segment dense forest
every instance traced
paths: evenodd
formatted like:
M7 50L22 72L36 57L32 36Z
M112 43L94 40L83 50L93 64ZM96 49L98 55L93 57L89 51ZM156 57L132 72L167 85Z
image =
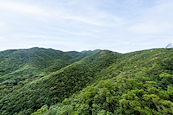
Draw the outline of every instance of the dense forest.
M100 50L76 52L77 51L64 52L59 50L39 48L35 47L35 48L28 49L8 50L0 52L0 113L3 115L172 115L173 113L173 49L171 48L166 49L162 48L145 50L128 53L123 54L107 50Z

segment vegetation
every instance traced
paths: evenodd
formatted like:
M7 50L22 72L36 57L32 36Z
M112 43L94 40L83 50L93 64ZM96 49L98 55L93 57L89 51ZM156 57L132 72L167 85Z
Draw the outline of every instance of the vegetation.
M151 49L149 50L144 50L125 54L121 54L106 50L81 52L62 52L58 55L65 55L55 59L46 57L47 52L43 52L42 58L47 59L47 61L39 60L37 64L31 64L31 62L21 62L21 65L15 68L15 64L20 62L19 60L8 64L12 64L14 68L8 69L9 73L2 67L0 72L1 85L0 83L2 95L0 101L0 112L3 115L44 115L141 115L169 115L173 114L173 49ZM0 53L5 59L10 61L12 60L4 57L20 51L16 50L8 50ZM25 80L21 80L15 84L10 84L9 81L14 82L15 78L21 78L22 79L25 74L28 75L32 74L34 76L25 78ZM52 52L56 52L56 50L48 49L43 49L37 48L37 50L49 50L53 51L47 55L53 57ZM8 63L6 62L1 57L0 64ZM40 58L35 58L35 60L42 59ZM18 77L16 73L21 76ZM62 65L64 66L57 66Z
M97 51L76 52L75 51L67 52L57 51L59 50L47 49L39 48L35 47L37 48L26 49L14 50L9 50L0 52L0 99L5 98L7 95L7 101L8 99L8 95L12 95L15 94L14 92L22 88L26 85L31 82L39 79L55 71L57 71L64 67L69 65L84 58L85 57L91 55ZM1 103L0 102L1 108L3 103Z

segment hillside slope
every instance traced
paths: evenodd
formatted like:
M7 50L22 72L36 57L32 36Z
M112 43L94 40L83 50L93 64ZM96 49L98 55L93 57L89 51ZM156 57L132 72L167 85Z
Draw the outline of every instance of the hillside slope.
M97 78L98 80L97 73L98 73L103 69L108 67L117 60L120 56L120 54L104 50L106 51L101 51L94 53L90 56L89 54L93 53L91 52L88 54L88 52L83 52L83 53L87 54L88 56L84 58L83 59L61 69L51 73L33 81L34 82L30 82L22 87L22 88L15 90L11 93L9 95L5 95L0 101L0 108L1 106L0 112L5 115L21 114L26 115L36 110L45 104L48 104L49 106L61 101L65 98L82 89L88 85L92 84Z
M73 115L133 115L141 115L139 114L146 115L173 115L173 49L151 49L149 50L140 51L124 54L114 63L107 68L102 70L99 74L98 78L102 78L101 79L85 88L78 93L73 94L70 98L65 98L62 102L55 105L49 107L49 106L45 105L34 113L31 115L66 115L64 114Z
M64 52L58 50L50 49L39 48L35 47L36 48L26 49L12 50L8 50L0 52L0 75L4 75L6 74L13 73L16 71L20 71L17 69L21 69L22 67L29 66L37 70L37 72L39 71L43 71L47 68L53 69L54 68L56 70L47 70L50 71L56 71L61 68L81 59L95 52L95 51L77 52L76 51ZM53 67L54 66L56 67Z
M30 115L32 112L32 115L88 115L132 115L130 114L139 115L139 114L146 115L169 115L173 114L173 49L154 49L132 52L133 53L121 54L106 50L97 51L75 52L64 52L52 49L36 48L21 50L11 50L0 52L0 113L3 115Z
M62 68L82 59L97 52L98 51L94 51L76 52L77 51L63 52L58 50L50 49L39 48L35 47L36 48L26 49L8 50L0 52L0 99L1 99L6 96L23 87L27 84L53 72L56 71L60 70Z

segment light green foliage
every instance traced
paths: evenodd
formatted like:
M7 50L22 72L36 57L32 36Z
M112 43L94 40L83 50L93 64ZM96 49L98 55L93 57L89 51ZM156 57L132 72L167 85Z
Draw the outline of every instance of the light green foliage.
M48 112L48 107L49 106L45 105L43 106L34 113L30 114L33 115L47 115L48 114L47 110Z
M167 77L165 78L169 78L173 77L173 75L167 73L164 73L160 74L160 77L162 78Z

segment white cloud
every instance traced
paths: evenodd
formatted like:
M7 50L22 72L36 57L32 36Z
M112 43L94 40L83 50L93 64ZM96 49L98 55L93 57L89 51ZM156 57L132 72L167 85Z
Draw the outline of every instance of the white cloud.
M3 30L6 26L7 25L3 22L0 22L0 30Z
M7 25L8 24L4 22L0 22L0 35L5 34L3 33L7 34L7 33L10 29L11 28Z
M99 48L106 48L117 51L125 52L131 50L139 49L148 48L155 45L159 46L163 40L167 42L171 41L172 32L173 28L173 13L170 11L173 11L173 2L170 0L162 1L164 0L154 0L152 1L148 0L108 0L67 0L63 1L59 0L33 0L29 1L25 0L0 0L0 23L0 37L1 43L5 47L14 47L16 48L23 47L21 48L38 46L43 47L49 47L58 49L69 50L79 50ZM2 38L7 38L8 42L2 42ZM8 33L3 31L4 27ZM157 1L157 3L153 2L154 1Z
M0 37L0 41L4 41L6 39L4 37Z
M16 13L22 13L26 15L29 14L33 15L32 18L40 16L46 16L45 18L48 21L52 20L50 19L65 20L69 21L67 20L75 21L75 23L79 22L84 24L88 24L96 26L114 26L118 24L122 23L122 19L119 18L115 16L113 16L109 14L108 13L97 9L97 2L88 2L84 1L82 2L77 0L77 1L71 3L70 1L67 8L67 5L58 5L58 7L53 7L41 6L41 7L33 3L32 4L28 4L20 2L8 1L0 1L0 9ZM42 18L40 18L40 20L44 20L44 17ZM83 7L80 6L82 5ZM46 18L47 17L49 18Z
M31 5L22 3L14 2L4 1L0 1L0 9L3 9L8 10L12 12L16 11L15 12L23 13L27 13L39 15L48 15L43 9L38 7L39 6L33 5Z
M79 30L75 31L73 30L69 30L65 29L67 30L63 29L60 29L58 30L67 34L77 35L80 36L78 35L83 36L87 36L91 35L92 32L83 31Z
M38 35L23 35L24 38L29 38L33 39L31 38L38 39L52 39L59 40L63 40L65 38L54 37L50 36Z
M143 3L143 1L141 0L124 0L124 7L130 9L134 9L141 6Z
M171 11L173 11L173 2L171 1L166 1L162 2L157 1L154 5L155 6L147 8L141 12L140 13L137 18L133 18L134 23L133 21L127 29L135 34L142 34L146 36L151 34L155 35L156 34L158 35L167 34L171 32L173 28L173 15Z
M96 26L116 26L122 23L124 21L119 17L118 17L115 15L109 14L109 13L105 11L100 9L98 4L101 3L99 0L94 1L90 0L89 1L79 0L74 0L66 3L55 8L50 8L48 11L52 18L63 20L72 21L77 24L86 24Z
M146 34L144 35L151 34L159 34L163 32L169 28L170 28L170 25L167 23L153 24L155 23L138 23L140 24L136 24L130 27L129 26L129 30L135 33L140 34Z

